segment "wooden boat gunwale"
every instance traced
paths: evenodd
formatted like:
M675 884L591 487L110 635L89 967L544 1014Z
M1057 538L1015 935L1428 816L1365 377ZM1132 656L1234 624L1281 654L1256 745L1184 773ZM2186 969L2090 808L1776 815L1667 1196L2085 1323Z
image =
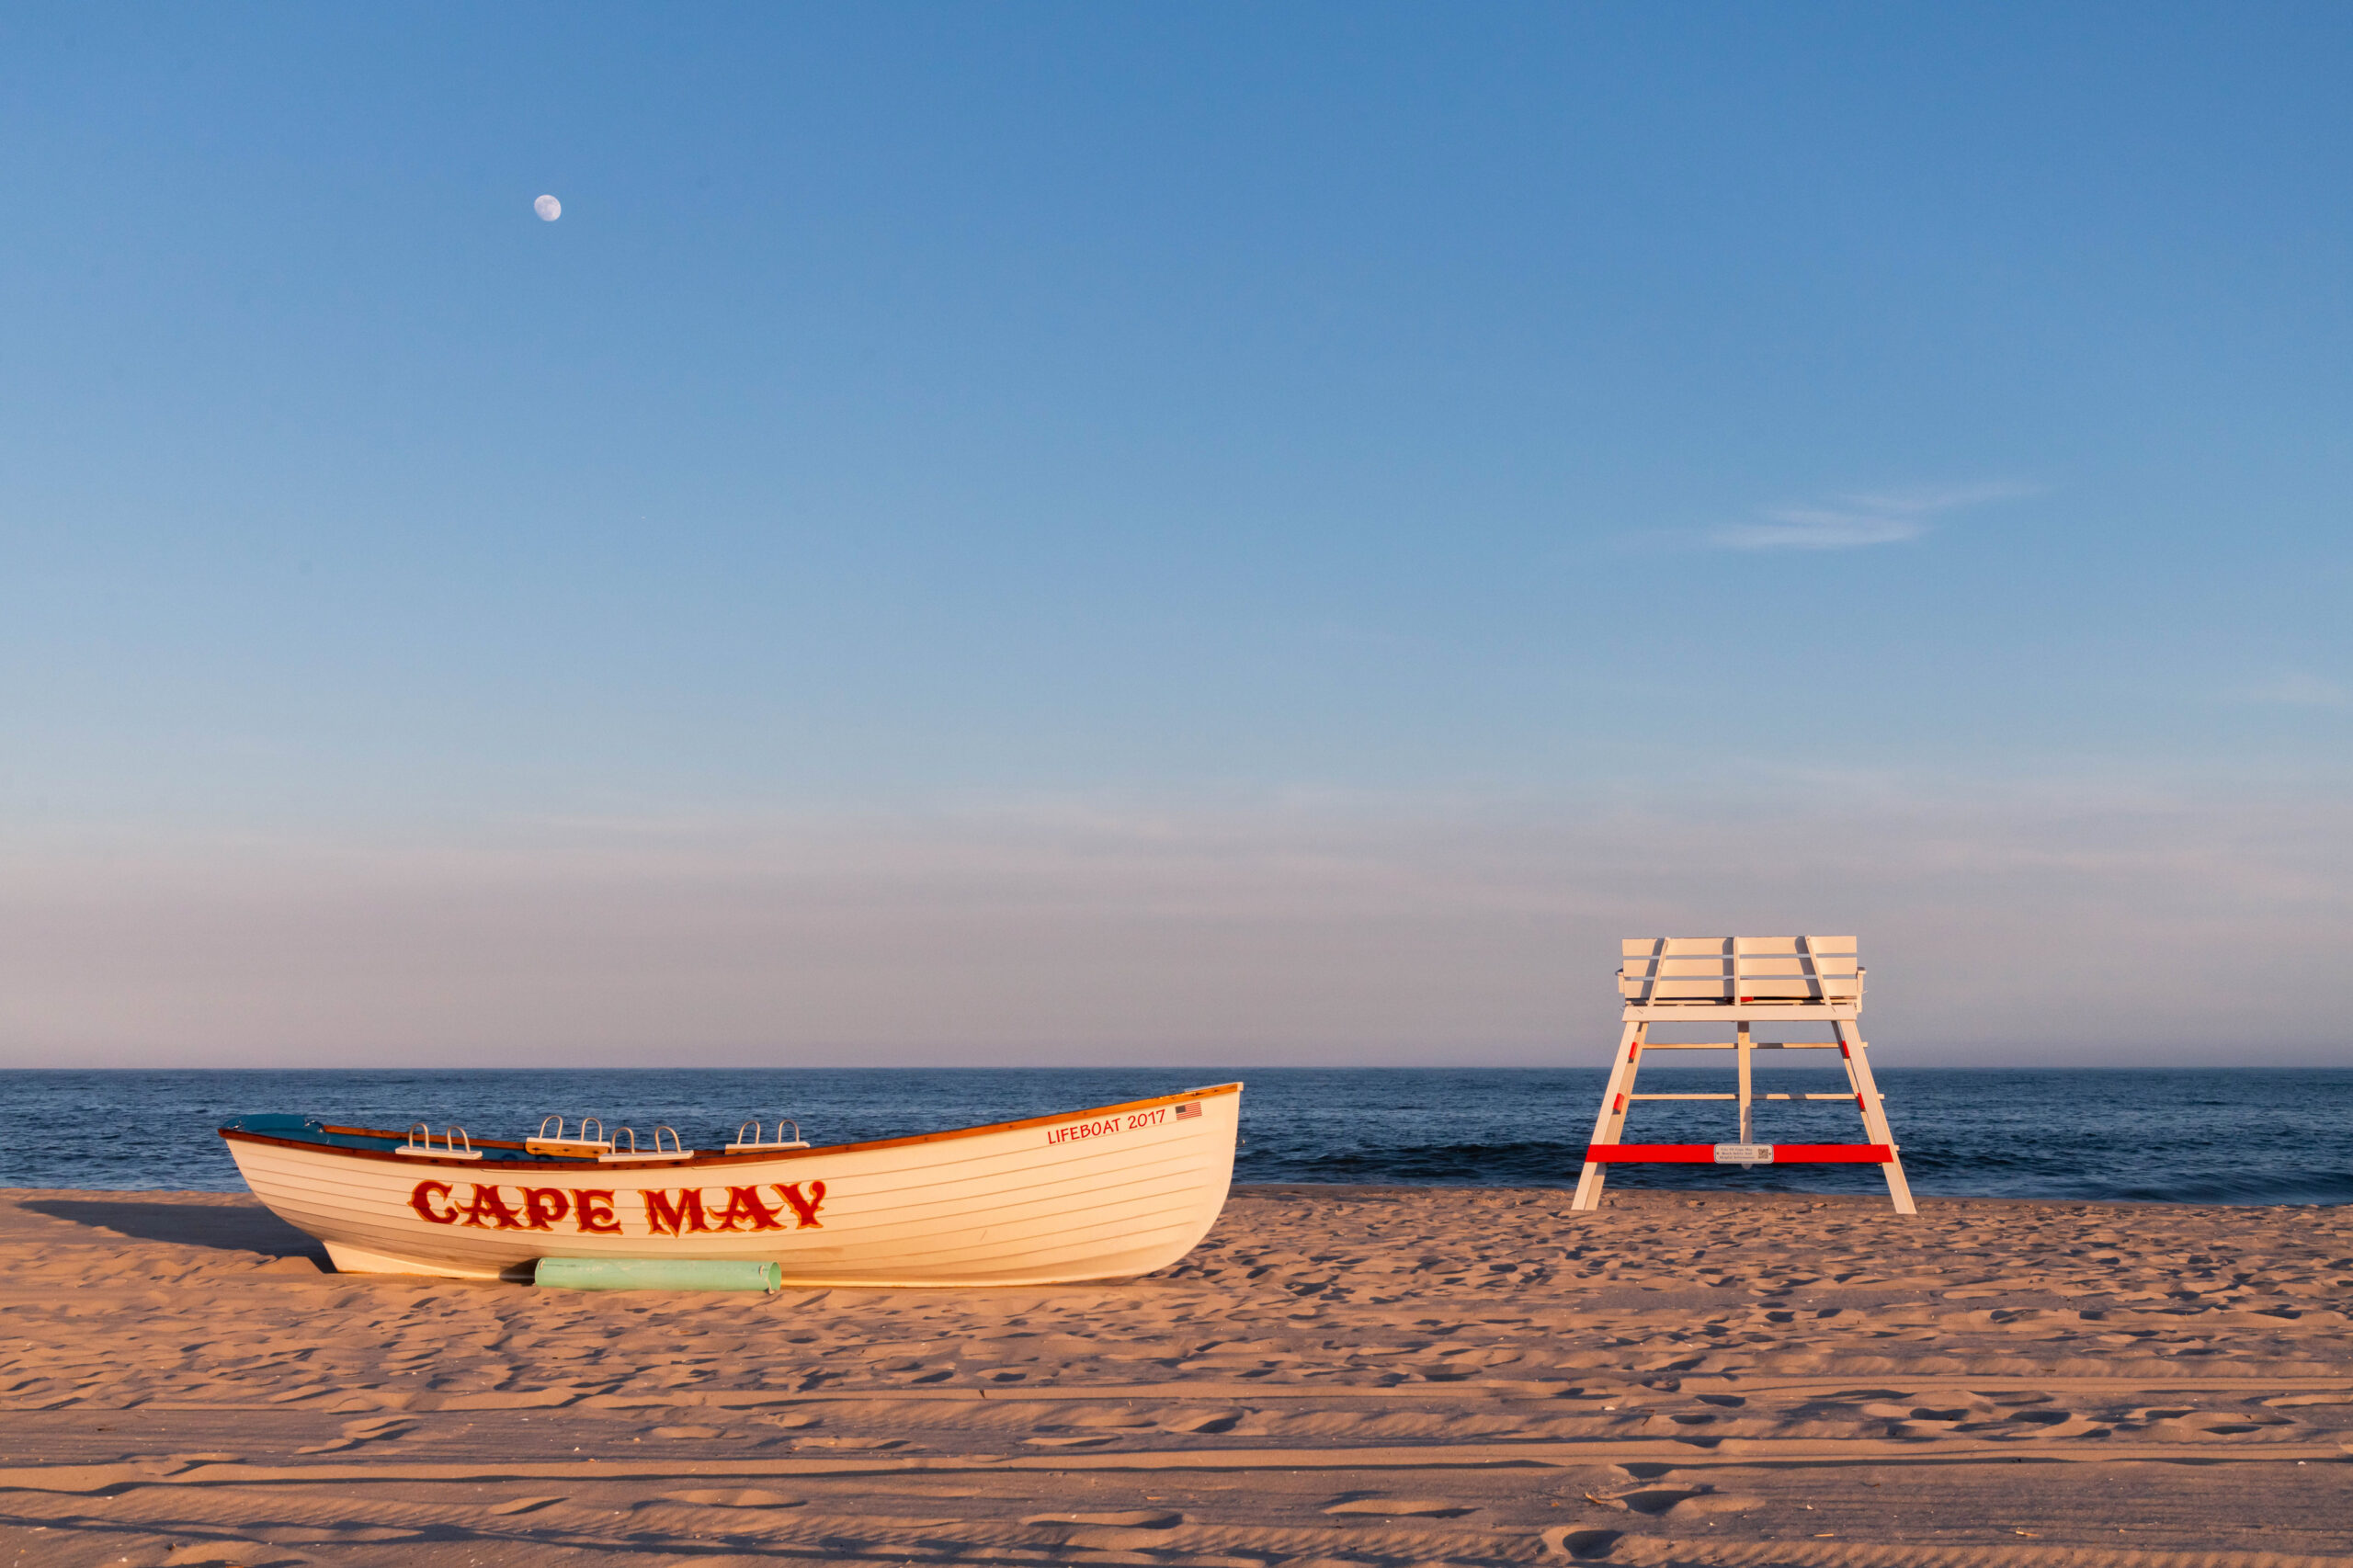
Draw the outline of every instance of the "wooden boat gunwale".
M1149 1098L1013 1120L892 1138L796 1149L778 1149L735 1153L697 1153L670 1160L628 1161L629 1170L665 1170L773 1162L916 1145L1099 1119L1240 1093L1245 1085L1236 1081ZM438 1166L466 1171L507 1170L596 1172L618 1169L591 1159L553 1156L505 1160L488 1157L468 1160L437 1155L399 1153L396 1147L408 1136L406 1132L320 1123L321 1132L383 1139L396 1146L378 1151L222 1127L217 1131L225 1141L242 1141L423 1167ZM523 1141L486 1139L470 1140L475 1149L524 1149Z

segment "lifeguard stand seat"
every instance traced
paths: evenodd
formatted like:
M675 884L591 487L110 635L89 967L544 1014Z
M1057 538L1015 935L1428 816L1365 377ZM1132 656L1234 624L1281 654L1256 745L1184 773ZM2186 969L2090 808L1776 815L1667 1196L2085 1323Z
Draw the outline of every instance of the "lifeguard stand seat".
M1608 1165L1621 1163L1711 1163L1714 1164L1868 1163L1881 1166L1897 1213L1916 1213L1858 1025L1865 978L1854 936L1624 939L1619 984L1623 1003L1623 1028L1572 1207L1579 1211L1598 1209ZM1792 1095L1752 1093L1752 1055L1756 1050L1839 1050L1851 1091L1847 1094L1803 1094L1803 1100L1854 1100L1868 1141L1851 1144L1761 1144L1751 1142L1751 1106L1756 1099L1786 1100ZM1636 1144L1622 1142L1629 1109L1640 1100L1718 1100L1737 1103L1738 1141L1715 1144ZM1645 1050L1735 1051L1736 1090L1732 1093L1637 1094L1633 1085ZM1732 1025L1734 1040L1703 1043L1652 1040L1654 1026ZM1753 1026L1795 1023L1829 1028L1836 1037L1831 1041L1768 1041L1754 1039Z

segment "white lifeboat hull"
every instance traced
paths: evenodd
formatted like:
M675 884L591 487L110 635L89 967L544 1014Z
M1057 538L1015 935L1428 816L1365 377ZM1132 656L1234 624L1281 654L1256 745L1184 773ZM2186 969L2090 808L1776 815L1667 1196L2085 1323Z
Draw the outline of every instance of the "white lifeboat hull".
M545 1257L775 1260L787 1284L883 1287L1062 1283L1135 1276L1169 1266L1193 1249L1217 1219L1232 1182L1241 1084L1009 1123L857 1144L620 1164L523 1157L519 1147L485 1145L475 1160L399 1154L400 1134L327 1127L347 1147L225 1127L222 1133L255 1196L283 1219L324 1243L338 1269L495 1278Z

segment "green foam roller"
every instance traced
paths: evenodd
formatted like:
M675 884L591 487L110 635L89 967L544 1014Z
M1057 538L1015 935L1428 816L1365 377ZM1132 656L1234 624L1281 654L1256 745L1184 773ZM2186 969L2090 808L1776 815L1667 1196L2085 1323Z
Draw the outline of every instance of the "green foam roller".
M724 1260L618 1259L543 1257L535 1264L534 1283L540 1287L578 1290L778 1290L781 1286L781 1266L774 1261Z

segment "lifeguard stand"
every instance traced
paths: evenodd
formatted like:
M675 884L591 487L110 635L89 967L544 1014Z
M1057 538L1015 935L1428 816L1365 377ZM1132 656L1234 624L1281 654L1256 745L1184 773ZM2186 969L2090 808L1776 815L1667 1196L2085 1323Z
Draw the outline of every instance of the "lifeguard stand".
M1864 982L1855 937L1791 937L1624 939L1619 980L1625 1024L1572 1206L1577 1211L1598 1209L1608 1165L1622 1163L1705 1163L1719 1164L1866 1163L1881 1165L1897 1213L1916 1213L1858 1025ZM1751 1109L1754 1100L1854 1100L1869 1142L1856 1144L1762 1144L1751 1142ZM1711 1144L1641 1144L1621 1142L1629 1108L1640 1100L1736 1101L1739 1123L1737 1142ZM1634 1083L1644 1050L1735 1051L1736 1093L1636 1094ZM1752 1052L1814 1049L1841 1051L1850 1094L1753 1094ZM1688 1043L1652 1040L1649 1030L1658 1026L1732 1025L1736 1036L1731 1042ZM1836 1038L1830 1041L1765 1041L1753 1039L1752 1025L1790 1023L1830 1027Z

